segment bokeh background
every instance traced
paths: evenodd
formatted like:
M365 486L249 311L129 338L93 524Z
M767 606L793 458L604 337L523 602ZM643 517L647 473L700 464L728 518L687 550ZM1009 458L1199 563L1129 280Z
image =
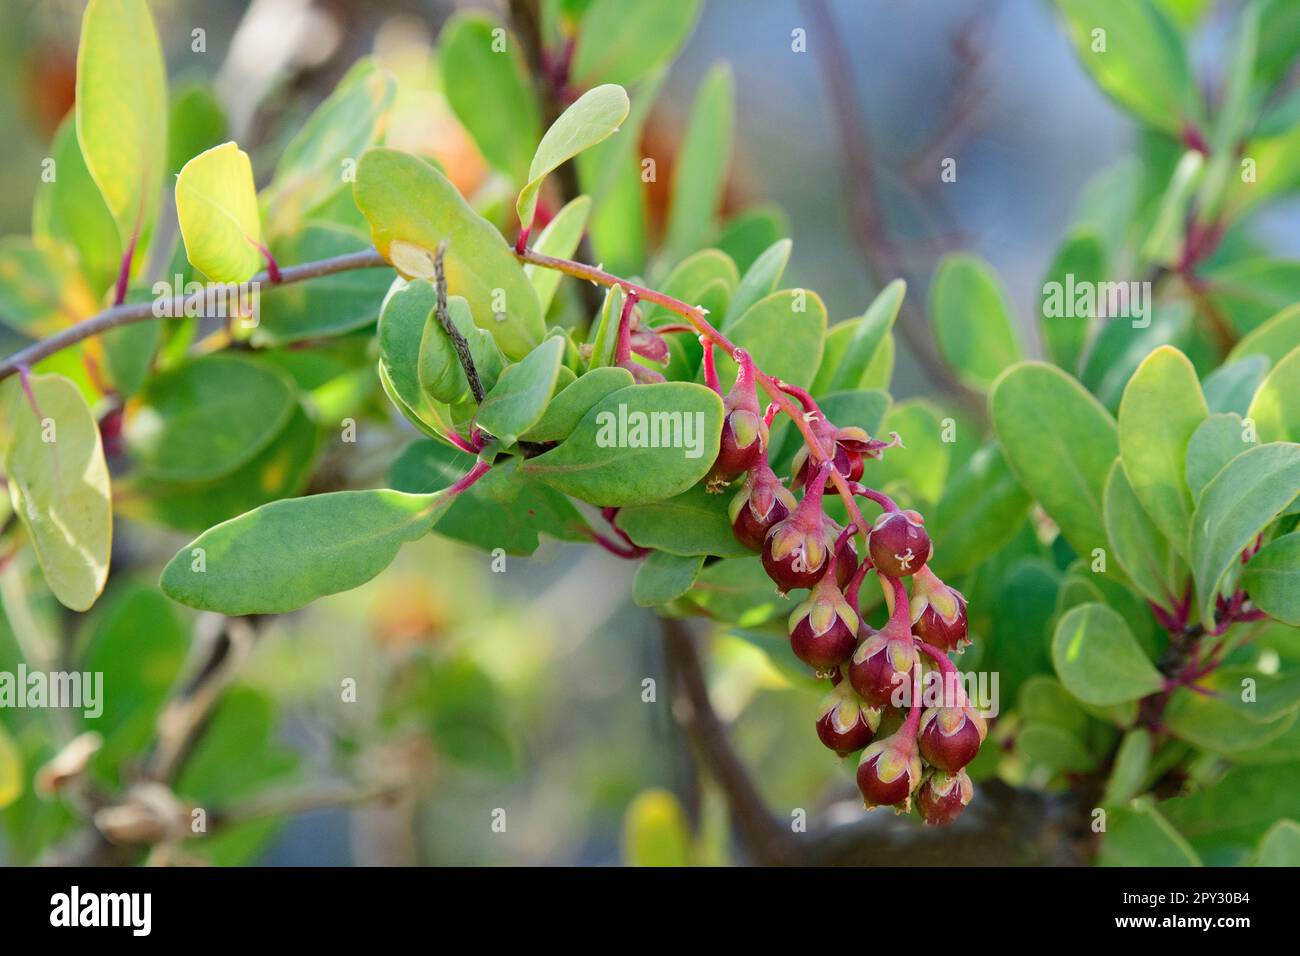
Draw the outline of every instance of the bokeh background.
M633 566L601 552L547 541L532 558L512 558L495 571L488 556L441 539L406 547L396 564L373 583L264 626L247 666L246 681L271 693L281 710L274 732L308 769L327 774L343 740L367 761L398 766L420 781L416 796L391 805L299 813L267 833L255 859L266 864L427 863L614 863L623 859L624 816L630 803L651 787L673 790L702 828L703 863L728 861L726 822L716 795L701 780L672 716L657 621L630 601ZM870 176L882 203L885 229L915 296L924 296L933 262L952 249L969 249L990 260L1006 284L1025 342L1036 341L1033 318L1043 274L1091 179L1130 151L1137 130L1088 80L1044 0L833 0L829 7L846 50L872 167L846 171L836 118L828 99L820 50L791 53L791 30L812 27L809 9L794 0L707 0L696 30L676 63L650 125L648 149L671 151L697 85L713 61L729 60L737 77L737 146L729 201L736 207L767 200L785 211L795 240L788 281L820 291L834 320L860 315L876 288L850 224L845 177ZM278 154L270 117L306 115L357 57L374 51L418 77L427 67L420 57L457 3L407 0L153 0L171 74L214 79L242 145L252 144L256 169L268 171ZM4 0L0 19L0 234L25 233L48 139L72 101L80 1ZM835 758L812 739L807 697L776 692L786 681L753 647L733 639L715 649L716 706L724 720L745 711L733 734L772 807L851 819L862 813L851 780ZM151 635L190 624L138 593L127 570L79 632L83 641L112 626ZM439 704L405 713L377 712L375 689L404 679L400 664L413 648L431 649L435 666L418 676ZM145 569L184 541L134 533L128 523L116 544L115 566ZM1218 57L1234 4L1178 0L1175 8L1210 8L1194 57L1206 63ZM1300 212L1292 202L1259 221L1260 236L1277 249L1300 254ZM931 391L923 366L903 344L893 385L896 398ZM357 680L358 705L339 707L340 674ZM380 475L401 443L366 447ZM940 182L939 162L956 159L956 182ZM505 834L488 826L497 807L508 814ZM193 29L205 30L206 53L190 51ZM646 679L657 681L654 702L643 700ZM408 115L419 125L420 100Z

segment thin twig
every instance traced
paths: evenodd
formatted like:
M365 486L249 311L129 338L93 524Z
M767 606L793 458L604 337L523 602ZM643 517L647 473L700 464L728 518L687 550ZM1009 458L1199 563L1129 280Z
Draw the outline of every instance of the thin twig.
M444 238L439 244L434 261L436 296L435 312L440 324L452 341L476 402L481 404L485 396L485 392L475 366L468 342L455 325L450 316L447 304L447 286L445 270L445 256L449 240Z
M119 327L169 316L182 317L207 302L209 295L221 286L209 286L191 295L164 300L115 306L12 354L0 362L0 380L80 342ZM357 269L388 267L388 262L372 248L327 259L281 268L279 285L285 285ZM261 271L248 280L247 285L271 284L269 272Z

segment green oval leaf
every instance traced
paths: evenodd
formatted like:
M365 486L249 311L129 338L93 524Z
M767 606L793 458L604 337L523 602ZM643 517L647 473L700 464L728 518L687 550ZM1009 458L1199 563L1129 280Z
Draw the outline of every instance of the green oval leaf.
M1300 347L1296 347L1281 359L1269 373L1260 386L1249 406L1247 418L1254 420L1258 437L1261 442L1280 441L1300 442Z
M1240 554L1269 523L1295 500L1300 492L1300 445L1292 443L1270 443L1251 448L1231 460L1203 489L1193 516L1190 543L1194 577L1202 618L1206 623L1214 620L1215 605L1222 579L1239 560Z
M295 405L292 384L284 373L249 360L215 353L156 376L139 395L140 406L128 417L125 432L128 446L141 474L157 481L205 481L231 472L256 455L286 423Z
M633 600L641 607L655 607L664 605L689 591L701 571L704 555L680 556L658 550L647 557L638 567L634 580Z
M1261 840L1255 856L1255 865L1263 867L1300 867L1300 824L1293 820L1279 820L1265 835Z
M606 396L586 414L571 436L555 449L524 463L522 470L568 495L602 506L625 506L661 501L683 492L705 476L717 456L722 419L722 401L712 389L691 383L670 382L631 386Z
M590 370L566 387L553 398L541 419L519 436L523 439L536 442L561 441L569 436L586 414L602 399L614 392L634 384L633 376L625 369L617 367L603 367Z
M660 0L652 4L636 0L595 0L583 16L572 66L573 76L581 88L601 82L628 85L668 62L690 33L699 7L698 0Z
M1143 595L1159 606L1172 609L1182 598L1188 570L1171 546L1171 542L1157 529L1138 500L1121 463L1118 459L1111 470L1105 487L1103 508L1106 531L1114 556L1125 573Z
M281 153L273 178L264 195L270 230L277 235L297 232L314 211L337 197L347 186L357 158L377 140L396 92L396 80L367 57L355 63L332 93L313 112Z
M521 228L526 230L531 227L542 182L549 173L584 150L604 140L616 132L628 115L630 104L626 92L620 85L606 84L589 90L563 112L546 132L538 146L528 171L528 181L519 195L516 206Z
M165 66L154 21L144 0L90 0L84 15L77 61L76 100L76 124L79 143L88 169L115 220L123 248L137 235L143 247L157 217L167 158L167 94Z
M1132 490L1157 528L1171 541L1178 552L1185 555L1188 527L1193 505L1186 481L1186 451L1191 436L1209 414L1194 367L1184 354L1170 346L1160 346L1141 363L1125 389L1118 411L1118 438L1121 460Z
M702 249L681 260L663 281L659 288L666 295L674 297L693 305L703 305L709 290L719 283L725 288L724 300L730 309L730 298L739 281L739 272L733 260L724 252L718 249ZM663 322L681 322L681 317L662 306L655 304L643 310L644 319L651 325L657 325Z
M436 316L436 290L426 280L415 280L410 285L418 287L418 297L409 297L402 307L413 313L406 328L413 333L419 326L418 311L428 309L418 343L418 361L417 376L420 389L435 402L460 403L472 400L467 377L455 346ZM452 324L467 341L475 370L484 389L491 390L499 379L506 362L490 333L475 326L467 301L460 296L449 296L447 303L447 311ZM389 349L386 364L409 360L410 340ZM427 401L418 400L411 406L425 412L430 412Z
M1142 804L1132 807L1116 808L1110 812L1110 818L1097 865L1129 867L1198 867L1203 865L1194 850L1184 837L1152 806Z
M271 501L300 494L307 483L316 460L319 439L317 427L298 402L285 426L250 460L230 473L208 482L157 481L141 478L119 487L118 511L137 520L155 521L182 531L196 533Z
M1104 806L1115 807L1126 803L1141 793L1146 779L1153 748L1153 739L1149 730L1138 727L1126 733L1117 751L1102 800Z
M1205 486L1232 459L1255 444L1246 440L1250 433L1245 427L1241 416L1234 413L1216 413L1209 416L1197 428L1189 441L1186 459L1186 480L1194 502L1198 500Z
M1300 302L1278 312L1241 339L1233 348L1225 360L1225 364L1253 355L1264 356L1274 365L1294 349L1300 346Z
M682 556L705 555L737 557L753 553L735 539L728 512L731 494L709 494L703 486L697 485L682 493L664 501L620 509L616 524L639 546Z
M1222 365L1206 376L1202 383L1202 388L1209 410L1213 413L1233 412L1242 416L1246 415L1252 398L1258 390L1268 371L1269 361L1264 355L1252 355L1242 359Z
M112 531L111 497L109 477L97 422L75 385L59 375L34 375L29 378L30 400L16 376L0 385L0 433L5 436L4 470L14 513L29 536L50 589L61 603L72 610L84 611L92 605L104 586L108 572Z
M513 444L519 435L538 422L544 414L556 387L565 345L564 338L553 336L548 338L521 361L506 368L493 388L487 393L475 417L476 424L506 445Z
M259 270L265 259L258 248L262 240L260 218L249 156L232 141L203 152L186 163L177 177L175 188L177 218L190 263L212 281L220 283L243 283Z
M1008 463L1021 482L1059 526L1064 537L1076 553L1091 560L1093 549L1106 547L1107 538L1103 522L1103 493L1108 472L1118 453L1115 424L1108 412L1071 377L1053 366L1030 361L1010 368L994 383L989 400L991 418Z
M569 500L539 482L523 478L506 463L492 469L471 487L460 493L437 525L436 534L473 545L488 552L500 548L511 554L529 555L538 548L538 534L544 532L562 540L590 541L589 526ZM437 441L419 440L407 446L390 467L390 479L394 490L422 494L445 488L461 478L475 464L475 457Z
M1067 239L1058 249L1044 281L1044 300L1039 311L1040 326L1048 355L1054 363L1073 375L1077 375L1092 323L1090 310L1079 313L1068 299L1071 289L1093 288L1104 279L1105 251L1099 238L1092 232L1080 232Z
M1095 768L1099 761L1087 748L1085 740L1054 724L1031 722L1026 721L1016 734L1016 749L1029 760L1058 772L1086 772Z
M1274 540L1253 556L1245 568L1241 582L1254 604L1270 616L1293 626L1300 626L1300 532L1293 532Z
M861 318L855 322L852 335L844 346L843 355L834 371L827 388L832 391L860 387L865 374L880 350L888 340L906 292L906 283L899 278L887 285L875 298Z
M701 83L691 110L673 171L671 199L663 253L671 260L696 250L714 234L732 153L734 130L734 81L729 65L717 64L711 68Z
M453 500L442 492L418 495L388 490L338 492L272 502L204 532L169 562L159 581L164 592L184 605L231 615L284 613L300 608L320 597L358 587L388 567L402 544L429 532Z
M1081 702L1098 706L1108 706L1138 699L1160 690L1164 679L1143 653L1124 619L1104 604L1089 603L1070 609L1058 622L1053 636L1051 649L1053 664L1063 684Z
M507 34L500 47L495 35L505 29L490 17L475 13L458 13L448 20L439 38L438 51L444 92L453 111L474 140L488 163L510 176L516 182L524 182L532 152L540 135L540 110L516 40Z
M60 126L50 147L56 175L50 182L40 181L34 198L32 235L38 243L63 243L75 250L83 275L95 296L100 296L113 284L120 266L122 251L117 224L87 168L77 138L75 118L70 116Z
M1023 357L1021 347L1014 330L1004 294L993 270L982 260L963 254L954 254L945 258L937 269L931 290L931 309L934 332L940 351L962 381L977 390L985 391L1005 368Z
M1199 98L1181 38L1176 29L1151 0L1130 0L1121 4L1108 0L1056 0L1081 62L1104 91L1143 122L1177 136L1186 123L1197 121L1200 111Z
M719 328L723 332L753 304L775 291L787 265L792 249L792 240L782 238L761 253L740 279L729 299L727 309Z
M517 360L541 342L545 329L537 297L510 248L492 225L473 211L444 175L419 158L390 148L371 148L361 158L354 187L355 200L369 222L376 249L406 277L433 279L435 252L443 239L450 240L445 258L448 292L466 298L476 323L491 332L505 356Z
M944 577L951 578L974 569L1014 537L1027 515L1031 501L1010 469L996 443L980 447L947 482L932 519L931 535L937 546L932 560L935 567Z
M827 326L826 307L817 293L802 289L775 291L746 310L729 330L728 337L736 346L747 350L757 366L775 378L806 389L811 384L821 360ZM737 367L730 357L718 350L716 357L719 378L725 390L734 382Z

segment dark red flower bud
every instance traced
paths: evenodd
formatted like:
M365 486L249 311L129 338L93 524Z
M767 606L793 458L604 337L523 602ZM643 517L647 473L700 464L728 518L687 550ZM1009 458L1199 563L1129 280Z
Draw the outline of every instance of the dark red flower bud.
M833 574L825 574L813 588L808 598L794 609L789 618L789 629L792 650L799 659L815 669L819 677L826 677L835 672L853 654L859 622L858 616L848 604L836 583Z
M925 823L932 825L946 825L952 823L963 811L973 798L973 785L968 775L963 771L952 774L941 771L930 771L923 780L917 792L917 807Z
M841 681L822 702L816 726L818 735L824 745L842 757L862 749L870 744L881 720L881 712L865 706L846 681Z
M905 811L910 805L910 795L920 782L923 768L912 732L915 725L906 723L897 732L884 740L873 742L862 753L857 771L858 786L868 807L891 805Z
M859 563L857 550L852 536L845 537L840 541L842 530L839 526L832 523L829 533L833 534L839 543L835 552L836 568L836 579L841 590L847 587Z
M824 418L820 413L815 412L810 422L811 429L824 449L833 449L832 459L836 470L850 482L856 482L862 478L865 458L880 459L884 450L902 445L896 433L891 433L891 440L887 442L871 438L865 430L857 426L838 427ZM792 487L798 489L806 480L809 461L809 450L805 444L797 453L792 463L793 476Z
M764 451L768 438L768 430L757 399L755 372L752 360L746 350L738 349L733 353L739 369L734 385L724 400L724 418L720 439L719 454L708 476L706 487L710 492L717 492L755 465Z
M926 565L914 574L910 600L910 612L912 631L921 640L944 651L959 651L969 644L966 600L960 592L941 581Z
M876 520L868 537L869 555L878 572L895 578L911 575L923 566L930 557L932 550L931 541L923 526L923 520L919 514L913 511L884 512Z
M918 738L920 751L925 760L938 769L952 773L959 771L975 757L987 733L987 726L983 718L968 704L952 707L929 708L922 716Z
M794 588L810 588L820 580L830 565L835 541L833 526L822 509L822 497L829 470L824 468L807 491L803 499L790 517L774 525L765 539L762 554L764 568L783 594Z
M855 690L870 707L879 708L895 703L893 699L896 692L906 687L910 675L918 660L918 656L910 634L900 634L898 629L887 624L879 633L864 625L861 631L862 640L852 657L849 669L849 680Z
M782 484L765 459L761 457L750 470L743 488L733 499L729 507L729 515L735 536L742 544L757 551L762 550L765 538L773 526L787 518L797 507L796 499Z

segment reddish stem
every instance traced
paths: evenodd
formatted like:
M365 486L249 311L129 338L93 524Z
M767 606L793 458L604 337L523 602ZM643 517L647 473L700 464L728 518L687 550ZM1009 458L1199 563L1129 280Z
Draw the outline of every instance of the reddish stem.
M456 432L448 432L444 437L452 444L459 449L471 455L476 455L478 450L464 439Z
M810 394L805 390L797 386L778 380L774 380L779 388L784 392L798 399L805 412L819 412L819 407Z
M615 361L616 365L622 366L631 360L631 327L633 310L640 299L636 291L628 291L623 302L620 316L619 335Z
M127 249L122 258L116 283L113 302L114 307L124 304L129 286L130 272L138 239L138 231L133 233Z
M703 349L702 364L705 384L720 395L722 392L716 368L713 341L706 336L702 335L698 337Z
M859 483L851 483L850 488L855 495L867 498L878 504L885 512L898 512L900 509L893 499L883 493L867 487Z
M478 461L469 472L448 489L449 494L454 497L471 486L490 470L491 464L484 461Z
M248 241L258 250L265 260L268 278L272 285L279 285L282 281L282 275L277 262L272 254L267 247L249 237Z
M879 574L880 578L891 586L894 597L894 607L890 617L889 624L898 627L910 633L909 606L909 601L907 593L901 579Z
M867 573L874 569L869 556L864 556L849 581L844 592L846 600L855 613L860 616L860 589Z

